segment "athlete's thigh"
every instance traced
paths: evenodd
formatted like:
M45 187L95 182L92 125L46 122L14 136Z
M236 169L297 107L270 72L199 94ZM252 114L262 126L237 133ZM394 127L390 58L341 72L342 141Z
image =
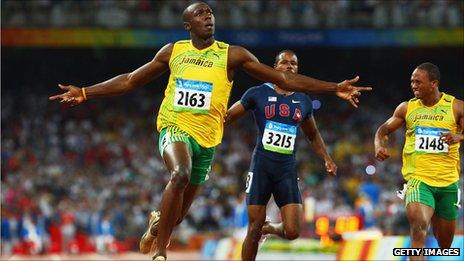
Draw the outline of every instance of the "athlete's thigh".
M447 220L456 220L458 216L458 209L460 206L460 191L459 186L457 182L445 187L436 188L435 198L436 200L435 215L440 218Z
M434 209L429 206L419 202L410 202L406 207L406 215L411 225L419 225L422 227L424 224L426 229L430 223L432 217L434 213Z
M181 169L191 172L192 164L190 152L188 144L184 142L175 142L168 145L164 148L163 154L163 158L166 166L169 172L181 170Z
M296 171L294 164L280 164L280 167L276 166L273 175L273 194L276 204L280 208L288 204L302 204L301 196L298 185L298 179Z
M254 155L251 163L250 170L248 173L246 184L246 195L247 205L259 205L266 206L270 198L272 191L272 184L266 172L266 168L267 160L263 157L258 156Z
M290 204L284 205L284 206L280 208L282 220L284 227L286 231L293 228L299 231L300 223L303 211L302 204L298 204L292 203Z
M434 213L435 207L435 202L432 191L430 189L426 184L416 180L412 181L410 180L407 185L405 200L406 208L406 215L409 221L410 225L415 226L417 225L421 227L424 226L427 228L430 223L432 217Z
M192 155L192 150L190 142L190 136L176 126L168 126L160 131L158 143L158 148L160 153L169 172L182 168L183 170L187 169L190 174L192 167L192 163L191 159Z

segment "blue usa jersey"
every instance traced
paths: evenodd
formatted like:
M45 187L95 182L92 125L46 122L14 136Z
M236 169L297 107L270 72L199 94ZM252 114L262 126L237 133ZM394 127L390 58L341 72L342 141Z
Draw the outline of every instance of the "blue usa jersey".
M271 83L265 83L261 85L251 88L245 92L241 99L241 103L246 110L252 110L258 129L258 134L256 144L255 153L269 157L278 160L285 160L290 158L294 158L295 148L295 141L299 131L299 125L302 121L307 119L312 116L312 101L306 94L297 92L287 95L277 93Z

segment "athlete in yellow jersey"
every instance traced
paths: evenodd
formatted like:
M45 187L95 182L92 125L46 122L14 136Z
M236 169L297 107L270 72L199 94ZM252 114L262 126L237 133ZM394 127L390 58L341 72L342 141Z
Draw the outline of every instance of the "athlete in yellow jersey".
M82 88L71 85L58 85L65 92L48 98L73 106L92 98L124 94L148 83L170 69L170 78L158 116L157 126L160 133L159 148L171 178L164 191L159 212L152 212L149 221L149 226L140 243L141 251L145 253L154 248L153 260L166 260L166 247L175 224L180 222L187 212L211 165L215 146L220 143L223 131L223 120L226 110L233 77L236 70L241 69L250 75L261 81L275 83L283 89L302 92L330 92L350 102L356 108L361 91L370 90L370 87L356 87L352 85L358 81L358 77L338 83L321 81L301 75L277 70L260 63L256 57L243 47L227 45L214 39L215 18L211 9L206 3L199 2L189 5L183 12L184 29L190 32L190 40L167 44L158 51L153 60L130 73L122 74L104 82Z
M414 70L411 77L411 87L415 97L407 102L401 103L396 109L392 117L379 127L375 136L375 157L382 162L390 156L385 146L389 134L405 124L406 130L406 139L403 151L403 164L402 171L404 178L407 182L405 194L406 213L410 224L410 234L413 247L424 247L428 227L432 222L433 232L441 248L449 248L453 240L455 228L455 223L460 205L460 191L458 182L460 173L460 160L459 149L460 143L464 138L462 133L464 128L464 102L448 94L439 91L440 73L438 67L431 63L423 63Z
M157 120L158 132L168 126L177 126L196 140L202 147L209 148L216 146L221 142L223 131L222 125L224 116L227 110L228 100L232 85L232 81L228 79L227 72L228 44L222 42L216 41L211 45L201 50L197 50L190 40L183 40L175 43L173 47L169 65L171 72L165 94L165 98L162 103L159 112Z

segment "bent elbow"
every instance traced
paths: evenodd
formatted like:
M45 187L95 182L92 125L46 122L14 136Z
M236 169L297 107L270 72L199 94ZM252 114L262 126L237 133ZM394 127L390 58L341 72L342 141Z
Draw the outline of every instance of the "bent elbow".
M123 93L132 91L133 90L139 85L134 78L134 77L131 76L131 74L128 74L126 78L123 83L122 90Z

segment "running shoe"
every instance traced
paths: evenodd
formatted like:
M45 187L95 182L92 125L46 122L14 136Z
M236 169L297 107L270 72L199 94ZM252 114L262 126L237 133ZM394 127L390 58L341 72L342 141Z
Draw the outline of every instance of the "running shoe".
M141 253L145 254L149 253L156 238L158 231L158 226L160 218L160 211L152 211L150 214L149 218L148 227L146 231L141 238L139 245L140 251Z

